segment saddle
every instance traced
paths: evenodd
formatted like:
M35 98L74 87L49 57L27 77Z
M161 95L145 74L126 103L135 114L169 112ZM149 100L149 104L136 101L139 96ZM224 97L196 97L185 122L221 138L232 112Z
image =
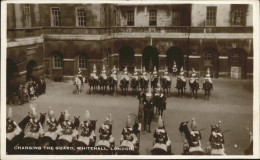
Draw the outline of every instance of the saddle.
M204 152L201 146L197 146L195 147L190 147L189 149L189 153L196 152Z
M84 136L80 136L78 140L80 142L82 142L88 146L89 146L91 139L90 137Z
M73 139L73 136L71 135L63 135L59 137L59 139L69 141L67 142L71 143Z
M44 136L49 137L54 141L57 139L58 135L56 132L46 132L44 135Z
M165 151L166 152L167 152L167 148L166 144L155 143L155 146L154 144L153 149L160 149Z
M128 147L131 149L129 150L134 150L134 143L130 141L126 140L123 140L120 146L123 147Z
M96 146L98 147L99 146L106 146L104 147L110 148L110 145L109 141L105 140L102 140L98 141L98 142Z

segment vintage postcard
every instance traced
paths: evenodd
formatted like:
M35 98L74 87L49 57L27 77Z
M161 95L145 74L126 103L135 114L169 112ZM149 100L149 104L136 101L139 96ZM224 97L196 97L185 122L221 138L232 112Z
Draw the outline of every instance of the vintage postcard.
M249 1L105 1L84 1L34 0L16 1L1 1L1 145L1 158L6 159L85 159L164 158L170 159L195 158L259 158L259 2L255 0Z

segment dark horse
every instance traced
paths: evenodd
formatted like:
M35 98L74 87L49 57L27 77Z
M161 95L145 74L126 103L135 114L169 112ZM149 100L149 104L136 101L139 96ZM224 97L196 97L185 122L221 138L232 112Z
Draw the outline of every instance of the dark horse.
M93 88L93 92L95 92L97 88L99 81L98 83L98 79L93 78L95 77L90 76L89 81L88 79L89 85L89 95L91 92L91 88Z
M159 77L154 77L151 82L151 85L153 89L154 91L156 87L157 89L157 84L159 79L157 78Z
M156 114L157 112L159 116L162 116L163 114L163 112L166 108L166 96L163 94L155 94L153 98L153 102L155 107L156 107Z
M187 122L181 122L180 127L179 125L179 130L181 134L181 137L183 133L184 134L188 144L187 145L185 141L184 140L185 145L184 143L183 154L186 155L204 155L205 153L203 151L197 150L190 152L189 153L189 148L191 147L188 147L193 145L192 142L192 138L191 133L188 127L188 122L190 121L185 121Z
M204 98L205 100L209 100L210 93L211 89L213 92L213 87L212 83L210 83L207 79L203 85L204 93L205 93Z
M199 88L199 82L197 82L197 80L192 81L194 82L189 81L190 88L191 90L191 94L192 98L197 98L197 92Z
M139 80L139 84L142 91L146 91L148 87L148 83L149 81L144 79L142 76Z
M131 85L132 90L133 94L137 93L139 90L139 82L136 78L132 78L130 83Z
M117 90L117 80L116 80L112 77L110 76L108 79L108 85L111 93L111 91L115 92L113 91Z
M143 109L144 111L143 110L144 114L144 133L146 130L146 125L150 126L147 128L149 129L148 132L151 133L150 127L151 125L151 123L153 119L154 112L154 108L152 100L145 100Z
M169 94L170 93L171 83L172 83L171 80L169 82L166 78L162 77L161 80L161 85L163 89L165 95L166 93Z
M100 91L103 91L104 94L107 90L108 83L108 79L104 79L102 75L101 77L100 75L99 80Z
M180 78L177 78L177 87L176 87L178 90L178 96L184 97L183 96L184 92L185 94L186 81L184 81Z
M129 82L130 81L127 81L124 77L120 82L120 87L123 95L124 94L125 96L126 92L128 92Z

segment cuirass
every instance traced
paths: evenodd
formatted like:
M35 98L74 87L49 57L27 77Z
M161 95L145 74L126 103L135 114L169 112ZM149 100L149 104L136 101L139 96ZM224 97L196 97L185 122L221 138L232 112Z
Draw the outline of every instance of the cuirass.
M31 123L30 130L30 132L38 132L40 128L39 121L37 119L33 119Z

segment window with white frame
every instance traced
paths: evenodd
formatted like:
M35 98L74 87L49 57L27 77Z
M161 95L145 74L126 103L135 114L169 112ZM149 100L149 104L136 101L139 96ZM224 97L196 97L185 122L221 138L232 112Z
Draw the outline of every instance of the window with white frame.
M53 56L53 65L54 63L53 67L56 68L62 68L62 59L60 55L56 54Z
M157 11L155 10L150 10L149 13L149 26L156 26L157 24Z
M175 26L180 26L180 18L181 20L180 16L181 18L180 11L174 10L173 10L172 13L172 25Z
M133 10L129 10L128 12L127 10L127 25L130 26L134 26L134 11Z
M76 15L76 22L77 26L86 26L86 12L85 8L77 8L76 11L77 12Z
M31 25L31 15L30 8L30 4L24 4L24 6L23 10L24 8L23 12L24 10L23 14L24 12L25 21L25 25L26 27L30 27Z
M88 68L87 67L87 57L85 56L81 56L83 55L79 56L78 61L79 68L84 69Z
M244 26L246 21L246 6L244 5L233 5L232 8L232 26Z
M213 56L211 52L207 52L205 53L204 62L204 66L212 66L213 64Z
M216 26L216 17L217 7L207 7L207 11L206 22L206 26Z
M51 8L51 26L60 26L61 22L60 24L60 9L58 8Z

